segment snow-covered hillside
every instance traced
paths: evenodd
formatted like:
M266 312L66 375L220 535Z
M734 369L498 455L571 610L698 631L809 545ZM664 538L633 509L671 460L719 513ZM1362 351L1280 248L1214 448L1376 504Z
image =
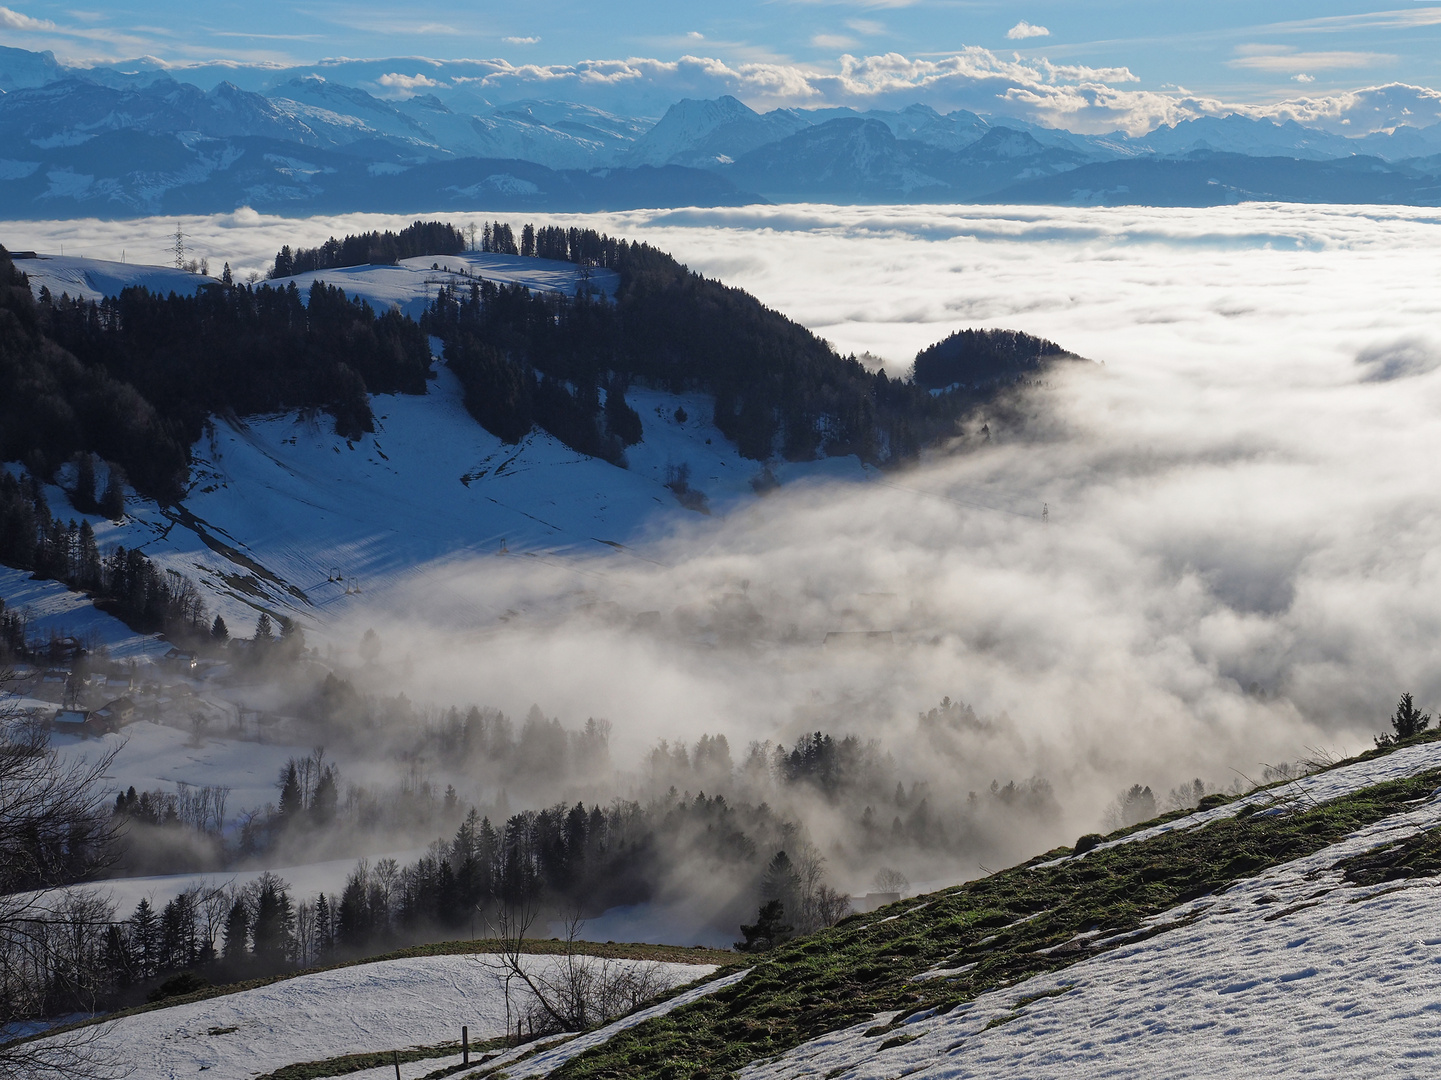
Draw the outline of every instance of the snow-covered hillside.
M338 437L328 416L290 414L214 420L213 431L193 448L192 488L179 508L132 499L125 524L89 517L100 544L142 548L157 564L190 575L204 588L209 605L237 627L249 626L260 607L296 615L312 629L355 603L451 557L479 555L625 554L625 545L695 516L665 487L674 469L684 465L711 515L754 502L759 463L743 458L711 422L713 403L708 396L632 388L627 399L642 417L643 441L627 450L628 469L578 454L537 428L514 446L488 433L465 411L458 379L441 363L426 395L374 396L375 433L355 442ZM571 293L583 285L609 295L617 285L613 271L595 271L583 282L574 264L484 253L406 259L400 265L333 269L295 277L302 294L317 277L381 307L393 305L417 316L442 285L485 279ZM132 282L153 288L196 287L196 277L172 269L50 257L22 262L35 289L108 296ZM868 471L849 457L777 467L781 482L819 476L863 479ZM54 510L77 519L60 487L46 492Z
M420 257L403 260L392 266L365 266L326 269L273 280L275 287L284 287L293 281L300 290L307 291L313 281L320 280L343 289L348 296L363 298L378 310L394 306L417 320L441 288L450 285L466 290L473 280L487 280L502 284L519 284L536 291L559 292L574 296L582 287L600 295L613 296L619 278L612 270L594 269L583 277L574 263L481 252L466 252L459 254Z
M1164 912L1120 939L1138 943L996 990L938 1016L934 1009L916 1013L883 1039L867 1032L894 1019L895 1012L823 1037L742 1072L748 1080L833 1076L870 1080L900 1076L930 1078L1092 1077L1435 1076L1441 1002L1441 935L1433 925L1438 879L1426 876L1366 885L1349 884L1338 863L1441 827L1440 789L1405 813L1387 817L1330 846ZM1385 758L1330 775L1332 796L1390 778ZM1441 765L1441 749L1434 743L1405 750L1396 768ZM944 969L925 975L946 978Z
M94 1046L149 1080L177 1080L203 1074L216 1080L246 1080L288 1065L350 1054L458 1042L463 1024L476 1042L499 1037L506 1030L505 998L493 973L474 955L407 958L346 967L286 979L260 988L121 1018L99 1029ZM612 961L651 967L674 986L705 978L715 966L645 961ZM406 1075L417 1076L460 1060L455 1057L418 1063ZM525 959L541 975L561 962L554 956L532 956ZM666 1004L672 1007L690 998L677 998Z
M46 288L56 299L66 294L73 298L96 300L115 295L128 286L141 286L163 296L173 292L183 295L192 294L202 283L218 283L218 278L200 276L172 267L94 259L82 256L46 254L38 258L17 260L16 267L28 276L32 290L38 296L41 287Z
M122 660L156 656L168 648L150 637L137 634L117 619L96 609L83 594L72 592L59 582L34 580L28 572L0 565L0 596L7 609L26 613L28 635L33 638L73 637L92 647L104 646L115 659Z

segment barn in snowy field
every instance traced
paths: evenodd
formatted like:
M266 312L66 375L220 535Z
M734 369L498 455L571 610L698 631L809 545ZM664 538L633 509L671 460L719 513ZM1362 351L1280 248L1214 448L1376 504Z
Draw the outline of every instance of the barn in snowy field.
M194 652L173 647L166 652L161 662L165 669L177 674L188 674L194 672L198 666L198 658Z

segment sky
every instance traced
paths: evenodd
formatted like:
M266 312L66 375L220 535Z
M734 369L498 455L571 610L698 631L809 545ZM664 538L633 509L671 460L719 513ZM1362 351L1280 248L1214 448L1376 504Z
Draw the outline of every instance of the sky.
M1091 100L1124 93L1134 110L1137 95L1261 105L1395 83L1441 87L1441 3L1392 1L1388 9L1345 2L1177 3L947 0L748 0L706 7L640 0L601 4L554 0L508 5L485 0L459 5L398 8L386 0L225 0L199 5L173 0L124 0L103 6L65 0L8 0L0 9L0 46L53 51L65 62L108 62L149 55L174 65L223 60L294 67L330 58L414 57L499 60L508 68L542 70L627 60L674 66L688 56L751 78L738 81L738 93L756 106L846 104L845 96L889 81L918 100L932 94L938 107L963 102L927 82L925 72L983 68L1021 87L1015 107L1054 84L1065 84Z

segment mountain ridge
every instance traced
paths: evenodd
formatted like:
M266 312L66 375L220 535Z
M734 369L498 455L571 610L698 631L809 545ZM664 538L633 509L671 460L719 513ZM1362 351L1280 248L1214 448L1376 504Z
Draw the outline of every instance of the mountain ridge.
M621 115L572 101L491 101L463 80L450 86L421 72L401 82L420 92L395 91L395 74L374 74L399 61L347 61L270 72L259 81L242 65L181 71L211 88L178 80L153 61L90 69L65 67L50 54L0 51L1 196L11 217L229 211L246 204L285 212L420 211L464 204L570 211L821 199L834 202L1091 202L1202 206L1245 199L1434 205L1441 125L1398 127L1357 137L1237 113L1188 119L1141 134L1088 135L960 109L944 114L920 102L899 109L791 108L759 113L732 96L674 101L659 119ZM428 182L425 166L464 161L465 182ZM246 156L245 139L274 140L243 165L248 181L216 176ZM1198 182L1190 167L1154 163L1195 161L1209 154L1214 176ZM108 133L103 153L87 163L77 148ZM343 155L306 169L301 149ZM1075 185L1055 178L1080 169ZM200 145L194 137L232 143ZM481 162L524 162L493 168Z

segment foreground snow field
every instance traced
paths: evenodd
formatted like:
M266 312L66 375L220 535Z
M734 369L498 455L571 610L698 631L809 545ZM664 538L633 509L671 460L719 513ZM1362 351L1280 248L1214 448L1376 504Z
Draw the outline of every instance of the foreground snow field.
M506 1024L505 1002L495 980L474 956L441 956L382 961L305 975L248 991L125 1017L104 1027L97 1043L145 1080L179 1080L203 1073L212 1080L248 1080L286 1065L363 1052L432 1045L459 1040L461 1025L469 1026L471 1040L480 1041L503 1035ZM710 975L715 966L632 961L616 961L656 968L678 985ZM542 970L557 963L557 957L533 956L527 962Z
M896 1078L1169 1077L1433 1076L1441 1055L1441 932L1435 924L1438 879L1424 876L1366 886L1347 884L1338 862L1441 827L1440 789L1408 811L1382 820L1328 847L1162 913L1125 939L1155 936L987 994L942 1015L920 1012L882 1039L866 1033L898 1016L895 1012L819 1038L742 1073L749 1080L842 1075L860 1080ZM1313 777L1307 793L1300 784L1255 795L1249 802L1280 794L1281 801L1258 816L1310 805L1441 764L1441 745L1429 743ZM1215 811L1180 819L1171 825L1204 825ZM1134 842L1161 831L1153 828L1127 838ZM945 979L944 967L918 977ZM1247 800L1222 808L1233 813Z
M528 1080L548 1075L574 1057L604 1043L617 1033L721 990L745 978L751 968L724 977L704 982L659 1004L643 1009L594 1031L572 1038L564 1036L527 1045L500 1053L483 1064L487 1073L504 1067L505 1080ZM447 1067L453 1067L461 1063L460 1054L401 1066L402 1080L412 1080ZM395 1074L393 1065L347 1075L354 1080L392 1080Z

